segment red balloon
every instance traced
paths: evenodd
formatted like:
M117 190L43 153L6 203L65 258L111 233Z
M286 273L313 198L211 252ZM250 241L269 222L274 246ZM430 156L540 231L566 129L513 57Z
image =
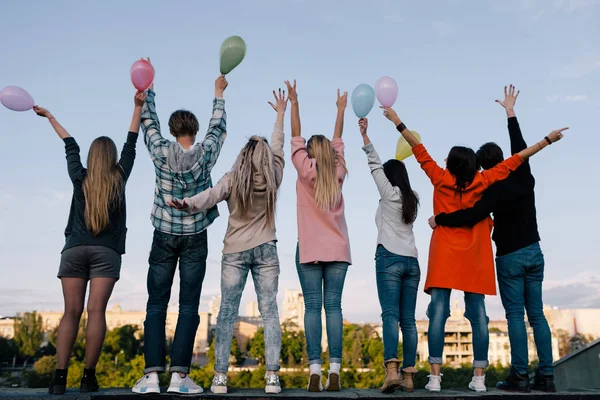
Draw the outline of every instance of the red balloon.
M135 88L140 91L144 91L149 88L152 83L154 79L155 72L153 67L148 61L144 60L137 60L132 66L130 70L130 74L131 80Z

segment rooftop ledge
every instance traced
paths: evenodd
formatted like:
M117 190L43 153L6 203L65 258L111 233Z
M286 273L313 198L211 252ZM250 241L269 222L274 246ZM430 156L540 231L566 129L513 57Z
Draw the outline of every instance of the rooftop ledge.
M487 400L504 398L535 399L549 398L554 399L600 399L600 389L565 390L550 394L541 392L535 392L519 394L500 391L492 388L486 393L476 393L466 389L446 389L439 393L431 393L422 389L416 390L412 393L397 392L393 394L384 394L375 389L344 389L339 392L310 393L302 389L284 389L280 395L266 395L262 389L239 389L231 388L227 395L215 395L208 391L201 395L193 396L182 396L164 393L157 395L140 395L132 393L130 389L104 389L97 393L91 394L80 394L78 390L68 390L66 394L61 396L47 395L47 389L20 389L0 388L0 399L15 399L24 400L28 399L81 400L93 399L98 400L107 399L111 400L120 399L141 399L145 400L162 399L180 399L191 397L216 399L222 397L235 400L276 398L297 399L315 398L324 399L379 399L401 397L399 398L410 397L422 399L477 399L481 398Z

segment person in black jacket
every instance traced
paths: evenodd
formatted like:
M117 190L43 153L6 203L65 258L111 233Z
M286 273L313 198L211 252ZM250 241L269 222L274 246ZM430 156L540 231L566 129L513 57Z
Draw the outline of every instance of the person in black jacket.
M493 239L497 247L496 258L497 275L501 298L508 322L512 366L510 374L505 380L498 383L497 387L503 390L529 392L531 388L548 392L556 391L553 378L551 332L543 312L542 285L544 270L544 258L539 244L540 238L537 225L534 188L535 180L531 172L529 160L527 160L505 180L492 185L472 208L460 210L449 214L441 213L429 219L430 227L443 226L473 226L493 213L494 219ZM515 87L511 84L508 90L505 86L505 100L495 100L506 109L512 154L519 152L527 147L513 108L520 91L515 92ZM496 143L485 143L476 154L482 168L488 169L505 160L501 149ZM534 337L539 359L539 367L536 371L535 378L530 381L528 377L528 342L526 328L524 322L524 310L526 310L529 322L534 332Z
M68 364L73 344L77 336L79 323L83 312L87 286L90 280L90 292L87 304L87 315L85 365L80 392L96 392L99 388L94 371L103 345L106 329L105 310L115 284L120 277L121 257L125 252L126 220L125 195L125 185L133 167L136 153L136 145L141 118L141 112L146 93L137 92L135 96L135 107L128 135L119 160L115 143L109 137L99 137L92 142L88 153L87 168L83 167L80 156L80 149L77 143L48 110L38 106L33 109L40 116L47 118L58 135L64 142L69 176L73 185L73 194L67 226L65 230L66 243L62 251L58 275L61 280L65 306L65 310L58 329L55 375L49 389L49 394L63 394L66 387Z

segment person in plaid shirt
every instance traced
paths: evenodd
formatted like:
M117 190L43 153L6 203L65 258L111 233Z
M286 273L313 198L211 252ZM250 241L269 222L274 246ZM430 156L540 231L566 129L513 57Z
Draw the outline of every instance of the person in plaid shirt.
M169 120L169 130L177 142L170 141L162 136L155 108L153 85L148 91L141 118L144 140L155 167L156 183L154 202L151 218L155 230L149 258L149 268L147 280L148 298L144 328L145 375L136 384L132 391L136 393L160 393L158 374L165 371L165 347L166 343L165 328L166 314L174 276L179 262L180 287L179 302L179 315L172 346L170 371L172 375L168 392L190 394L202 393L203 389L197 385L187 376L191 362L194 341L199 321L198 309L202 285L205 274L208 248L206 228L220 215L216 207L192 215L167 206L167 202L174 198L191 197L213 186L210 174L217 160L226 136L226 116L224 105L223 93L227 86L226 78L222 74L215 82L215 96L212 116L206 136L202 142L195 143L199 125L194 113L184 110L174 111Z

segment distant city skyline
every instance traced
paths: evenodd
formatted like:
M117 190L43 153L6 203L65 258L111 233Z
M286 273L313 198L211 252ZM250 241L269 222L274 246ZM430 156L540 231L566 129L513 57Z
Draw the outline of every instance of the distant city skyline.
M593 181L600 173L597 161L600 144L597 117L600 110L600 2L583 0L538 0L409 2L387 0L330 2L313 0L247 2L231 0L224 11L221 3L190 1L69 2L58 0L51 2L0 1L3 58L0 67L0 87L15 85L25 88L39 105L47 108L79 142L84 161L93 138L107 134L120 146L124 141L133 110L134 89L128 76L132 62L149 55L156 70L156 108L164 129L172 111L183 107L197 114L202 135L209 121L220 45L227 36L240 35L247 42L247 57L228 77L229 85L225 93L229 133L212 176L214 183L229 170L247 138L255 133L269 137L276 117L267 102L286 79L297 79L303 135L333 134L336 89L351 91L360 83L372 84L383 75L394 77L400 89L395 108L409 128L418 131L433 158L441 164L452 146L459 144L476 148L486 141L496 141L508 155L510 149L504 110L494 100L502 97L504 85L514 84L521 92L515 109L528 144L557 128L569 126L564 140L535 156L530 162L536 181L537 214L545 260L544 302L563 308L600 307L596 226L600 225L599 188ZM60 281L56 278L73 187L67 175L63 145L47 122L32 112L19 113L0 107L0 132L5 150L0 165L4 172L0 200L0 316L37 309L60 310L63 306ZM379 197L368 168L354 113L349 105L345 117L344 140L349 175L343 189L353 262L346 279L342 300L344 317L353 321L377 322L381 313L377 294L374 261L377 233L374 219ZM109 307L118 303L127 309L144 310L147 300L146 277L153 229L149 219L154 193L155 169L140 137L135 165L127 186L127 249ZM278 197L276 225L281 266L279 301L283 301L285 288L300 289L295 263L297 237L295 184L297 175L290 161L289 109L285 121L285 171ZM422 199L414 230L422 277L417 301L416 318L424 319L429 297L422 290L426 275L431 231L426 221L432 214L432 186L412 156L405 161L412 185ZM208 228L209 254L199 310L208 313L210 299L220 293L221 256L228 215L227 205L219 204L220 217ZM369 136L383 159L393 158L399 134L375 106L369 117ZM490 319L501 319L505 315L498 296L485 297ZM242 304L257 299L251 282L242 296ZM175 276L171 305L177 307L179 276Z

